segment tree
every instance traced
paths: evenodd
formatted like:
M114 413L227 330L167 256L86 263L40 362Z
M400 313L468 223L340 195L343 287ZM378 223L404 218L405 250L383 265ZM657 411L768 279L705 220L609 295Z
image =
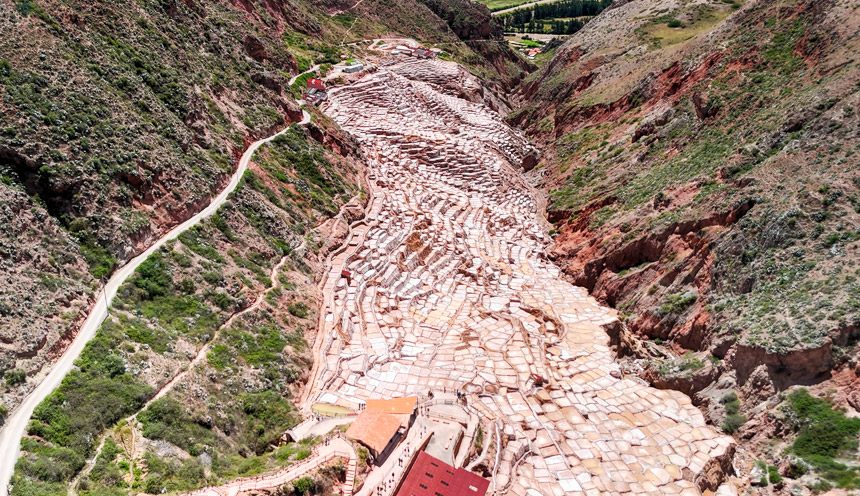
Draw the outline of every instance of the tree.
M293 481L293 492L298 495L311 494L315 491L317 486L316 481L312 478L306 476Z

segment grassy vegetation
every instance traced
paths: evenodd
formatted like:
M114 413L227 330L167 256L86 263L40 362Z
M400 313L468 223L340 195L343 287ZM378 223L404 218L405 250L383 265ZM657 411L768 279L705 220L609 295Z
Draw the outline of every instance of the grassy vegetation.
M799 389L788 395L783 411L787 423L798 433L791 447L791 451L810 463L819 475L834 485L843 489L860 489L860 466L841 463L835 460L844 457L855 459L858 447L858 434L860 434L860 419L846 417L844 412L834 408L827 400L811 396L806 389Z
M200 444L212 446L216 444L216 437L211 430L198 423L185 411L185 407L173 398L163 397L154 402L145 410L138 414L137 418L143 425L142 433L146 438L165 440L193 454L199 454L201 450Z
M78 369L69 373L58 388L45 399L35 410L28 430L30 434L38 436L55 446L73 449L81 455L89 456L93 449L92 440L107 427L138 409L153 392L152 387L138 381L126 371L125 359L114 351L122 341L121 333L115 328L104 329L89 343L76 362Z
M493 12L519 6L529 2L531 0L479 0L484 4Z
M26 373L24 370L14 369L5 372L2 377L5 381L6 385L11 387L26 382Z
M258 104L244 110L244 115L242 119L243 124L250 129L269 129L279 124L283 123L284 119L279 111L267 105L263 105Z
M241 396L242 409L249 419L249 428L245 430L245 442L255 454L259 455L269 450L270 446L278 440L285 431L298 424L301 419L300 415L293 406L282 397L273 391L266 391L258 393L247 393Z
M723 396L720 401L724 408L726 415L721 425L722 430L727 433L732 434L739 430L747 420L746 416L740 413L741 403L736 393L730 392Z
M657 362L657 371L664 377L691 376L694 372L703 368L705 363L690 351L681 357L676 359L665 359Z
M333 482L338 481L342 482L345 481L346 469L342 461L337 461L327 465L311 475L305 476L295 480L281 489L281 493L285 496L293 496L316 495L332 494L333 490Z
M525 47L532 48L538 48L544 46L544 44L540 42L530 39L529 39L524 36L524 37L520 39L519 43L523 44Z
M325 156L321 146L314 144L309 147L307 138L301 129L294 127L272 141L265 155L258 153L255 159L265 170L282 183L280 191L273 191L251 177L247 180L251 187L263 193L274 203L286 202L296 199L300 196L309 203L297 202L298 207L307 206L328 214L336 213L335 201L339 196L350 193L343 176ZM284 164L289 164L292 170L285 170Z
M640 39L647 42L652 49L659 49L685 42L711 30L715 26L727 18L735 8L730 5L719 5L715 7L708 5L700 5L685 13L686 21L667 15L656 16L648 22L637 28L636 32Z
M678 314L682 313L696 302L698 297L695 293L688 293L669 295L664 299L664 303L660 305L658 310L659 314L663 315Z
M792 446L792 451L801 457L810 458L822 457L831 459L843 454L852 454L856 453L858 446L857 436L860 431L860 419L846 417L844 412L834 409L830 403L823 399L816 398L810 395L806 389L798 389L788 396L786 405L783 410L789 423L799 432Z

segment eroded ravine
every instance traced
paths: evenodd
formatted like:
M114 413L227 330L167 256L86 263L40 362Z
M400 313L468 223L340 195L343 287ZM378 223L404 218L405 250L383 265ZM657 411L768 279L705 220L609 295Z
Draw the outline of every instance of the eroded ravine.
M524 139L488 108L448 94L434 83L463 76L457 64L440 61L412 61L385 65L355 84L333 90L324 112L359 139L369 160L372 200L367 217L348 248L334 258L324 285L325 309L316 349L318 356L304 403L322 402L357 409L366 399L464 390L468 403L487 423L501 421L502 450L492 485L499 494L699 494L702 489L715 489L734 452L732 441L706 425L702 414L682 393L658 390L623 376L614 358L604 326L615 321L614 312L597 304L585 291L562 280L558 269L544 257L547 241L534 194L516 170L529 148ZM546 381L537 388L534 373Z

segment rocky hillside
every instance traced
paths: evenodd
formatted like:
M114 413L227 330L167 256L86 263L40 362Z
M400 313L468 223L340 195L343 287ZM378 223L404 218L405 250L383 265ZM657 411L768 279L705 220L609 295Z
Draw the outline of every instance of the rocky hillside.
M147 259L120 290L111 313L63 383L35 410L13 481L13 494L66 494L68 485L81 494L115 494L185 490L292 463L305 445L290 445L273 452L284 430L302 419L290 402L306 378L311 359L307 340L312 338L317 316L316 272L345 229L345 223L360 215L364 196L358 183L364 169L358 154L334 155L312 139L315 132L295 126L257 152L239 187L217 214Z
M549 193L548 215L556 234L551 254L570 279L620 311L627 328L617 336L623 350L645 358L643 375L657 385L682 389L711 410L716 423L742 408L750 416L773 417L751 407L766 399L778 402L777 393L798 384L836 385L831 375L843 378L834 405L860 411L860 400L840 373L854 374L860 325L860 172L858 156L860 149L860 60L860 4L837 0L655 1L618 1L555 51L554 58L520 86L521 110L509 117L544 148L544 161L529 175ZM740 395L719 403L734 388Z
M129 3L70 0L9 0L0 3L0 241L4 283L0 287L0 420L36 384L50 360L62 352L98 295L101 282L121 263L142 250L165 231L199 211L226 182L242 149L253 139L267 135L302 117L288 79L315 64L334 64L344 55L362 55L361 48L344 43L385 34L400 34L446 45L454 57L470 62L474 71L492 75L503 86L518 81L521 68L474 52L432 10L414 0L361 2L360 13L349 10L354 2L267 1L225 0L205 2L194 0ZM337 131L319 129L313 137L344 154L348 148ZM515 60L510 52L499 49L499 56ZM459 0L448 0L447 5L471 5ZM498 34L487 13L484 23Z

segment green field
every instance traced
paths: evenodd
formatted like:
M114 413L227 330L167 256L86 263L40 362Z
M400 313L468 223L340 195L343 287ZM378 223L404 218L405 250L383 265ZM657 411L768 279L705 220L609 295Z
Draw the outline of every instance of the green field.
M482 3L486 5L493 12L509 8L514 7L528 3L533 0L478 0Z

